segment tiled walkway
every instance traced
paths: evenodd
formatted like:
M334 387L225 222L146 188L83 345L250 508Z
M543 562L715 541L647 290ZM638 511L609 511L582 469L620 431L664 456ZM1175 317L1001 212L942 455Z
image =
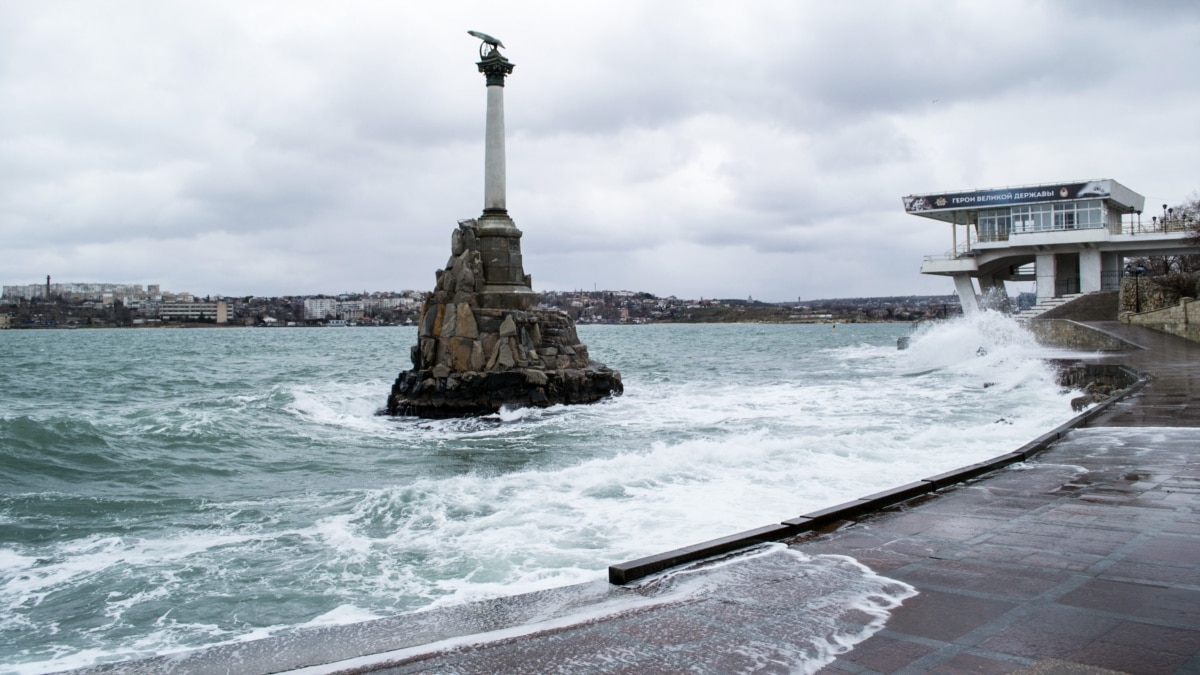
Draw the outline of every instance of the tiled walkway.
M823 673L1021 672L1022 667L1048 658L1134 673L1200 673L1200 444L1195 430L1179 428L1092 428L1075 431L1023 468L1016 467L940 495L916 507L878 517L797 546L803 551L850 554L884 576L910 583L920 591L893 614L883 630L827 667Z
M1103 672L1072 669L1072 662L1127 673L1200 673L1200 345L1142 328L1106 323L1092 325L1145 348L1095 360L1124 363L1153 376L1147 386L1041 454L1025 468L1008 469L899 512L880 516L799 546L800 550L851 554L881 574L913 584L921 593L895 612L885 629L824 669L822 673Z

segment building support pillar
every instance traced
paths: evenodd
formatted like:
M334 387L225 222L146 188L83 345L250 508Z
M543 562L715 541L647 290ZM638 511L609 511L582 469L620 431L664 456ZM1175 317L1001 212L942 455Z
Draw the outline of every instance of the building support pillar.
M1085 249L1079 252L1079 270L1080 292L1085 294L1102 291L1102 256L1100 251L1095 249Z
M1056 256L1052 253L1038 253L1036 257L1035 265L1036 277L1036 291L1037 301L1041 302L1055 297L1056 289Z
M1115 252L1103 252L1101 255L1101 289L1111 291L1119 290L1120 284L1120 276L1122 268L1122 259L1120 254Z
M954 274L953 278L962 309L965 316L970 316L980 312L980 307L971 278L970 274Z

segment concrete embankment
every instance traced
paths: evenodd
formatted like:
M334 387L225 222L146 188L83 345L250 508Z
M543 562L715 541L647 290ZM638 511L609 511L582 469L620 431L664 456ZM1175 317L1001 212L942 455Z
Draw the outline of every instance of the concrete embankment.
M1092 326L1137 348L1085 359L1096 366L1125 366L1150 377L1024 446L989 461L721 540L614 566L613 580L628 585L590 584L102 668L92 672L573 672L802 672L827 661L821 673L1065 672L1200 673L1200 436L1200 345L1137 327L1106 323ZM837 586L857 588L861 595L838 594Z

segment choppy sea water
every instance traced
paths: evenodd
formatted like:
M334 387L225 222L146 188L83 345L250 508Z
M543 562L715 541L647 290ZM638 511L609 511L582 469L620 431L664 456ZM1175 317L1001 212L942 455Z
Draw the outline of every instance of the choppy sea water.
M483 419L430 421L375 416L416 337L412 328L0 331L0 632L0 672L35 673L277 634L305 626L346 623L430 607L600 579L610 564L781 520L1009 451L1070 417L1070 395L1055 384L1047 353L1007 318L989 314L920 328L893 324L580 326L591 355L623 372L626 395L597 405L514 411ZM912 335L911 348L897 351L896 338Z

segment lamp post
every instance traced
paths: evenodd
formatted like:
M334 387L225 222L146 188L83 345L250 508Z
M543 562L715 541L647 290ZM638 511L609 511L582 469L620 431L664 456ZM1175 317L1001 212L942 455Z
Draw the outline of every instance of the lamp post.
M1145 273L1146 269L1143 265L1126 264L1125 273L1134 277L1135 281L1135 312L1140 314L1140 276Z

